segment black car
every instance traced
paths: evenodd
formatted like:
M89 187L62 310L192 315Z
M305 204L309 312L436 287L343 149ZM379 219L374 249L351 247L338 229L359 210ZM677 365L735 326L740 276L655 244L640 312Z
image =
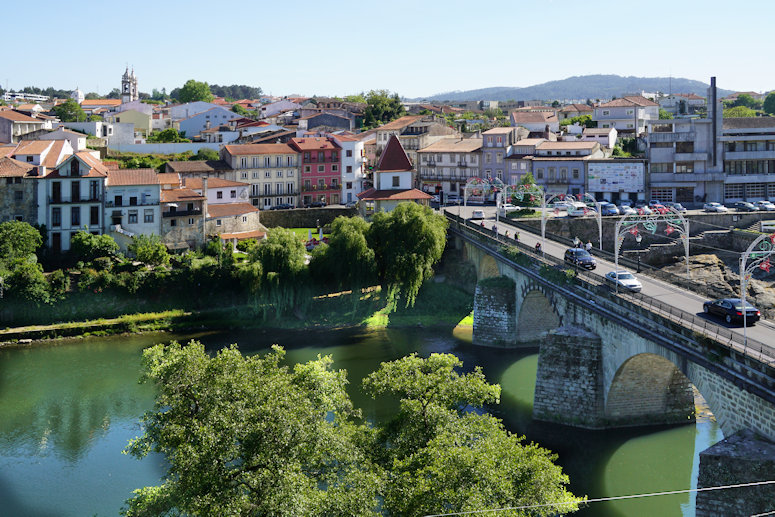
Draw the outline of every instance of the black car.
M743 317L742 300L738 298L727 298L717 300L704 302L703 309L706 314L711 314L723 317L727 323L738 322L743 323ZM745 316L746 322L752 324L760 319L760 311L750 304L746 303L746 312Z
M758 207L749 202L738 202L733 206L737 211L744 212L750 212L759 211Z
M294 207L292 204L284 203L270 207L270 210L276 210L293 209Z
M588 252L582 248L571 248L565 251L564 261L589 270L594 270L596 267L596 259Z
M323 207L327 206L325 201L314 201L309 203L305 204L305 208L316 208Z

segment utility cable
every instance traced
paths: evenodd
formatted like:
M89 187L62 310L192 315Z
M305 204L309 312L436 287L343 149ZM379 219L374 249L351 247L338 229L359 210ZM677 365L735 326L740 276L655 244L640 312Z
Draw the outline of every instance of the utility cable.
M651 497L669 495L688 493L732 489L775 484L775 480L763 481L739 484L669 491L640 494L625 495L583 500L578 502L580 504ZM565 506L575 503L565 502L560 503L546 503L540 504L482 510L475 510L459 512L436 514L428 514L424 517L444 517L479 514L490 512L495 512L532 509L559 506ZM775 512L771 512L759 515L769 515Z

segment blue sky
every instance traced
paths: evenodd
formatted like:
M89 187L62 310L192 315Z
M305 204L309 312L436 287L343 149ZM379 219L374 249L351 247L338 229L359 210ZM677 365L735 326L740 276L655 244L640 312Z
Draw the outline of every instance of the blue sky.
M119 85L126 64L134 66L141 91L179 87L189 78L220 84L249 84L272 94L341 95L382 87L409 97L494 86L526 86L577 75L602 74L685 77L706 82L715 74L722 89L763 91L775 89L775 71L772 38L775 1L753 0L738 5L719 1L540 0L501 2L394 0L379 2L349 1L239 2L161 0L69 2L38 0L34 12L4 10L4 17L15 19L2 29L6 48L0 67L0 85L14 89L30 85L106 93Z

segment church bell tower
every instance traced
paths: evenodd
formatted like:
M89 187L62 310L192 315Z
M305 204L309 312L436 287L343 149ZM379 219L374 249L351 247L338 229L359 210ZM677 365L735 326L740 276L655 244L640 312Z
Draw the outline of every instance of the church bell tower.
M122 77L121 98L122 103L126 103L140 99L137 86L137 80L133 68L130 74L128 65Z

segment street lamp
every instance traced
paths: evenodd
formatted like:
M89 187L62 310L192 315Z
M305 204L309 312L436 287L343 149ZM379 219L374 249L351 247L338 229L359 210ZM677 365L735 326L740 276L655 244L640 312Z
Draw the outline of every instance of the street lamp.
M638 246L637 255L637 267L636 272L639 273L641 272L640 263L640 245L642 241L642 236L639 232L635 237L636 242Z

